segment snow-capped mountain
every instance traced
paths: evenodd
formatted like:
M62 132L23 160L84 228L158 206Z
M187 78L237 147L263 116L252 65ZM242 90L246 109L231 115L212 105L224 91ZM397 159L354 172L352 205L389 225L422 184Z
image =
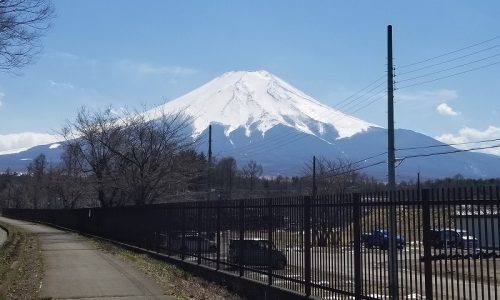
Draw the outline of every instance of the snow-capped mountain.
M319 102L275 76L266 71L255 71L251 72L240 71L225 73L191 92L145 113L152 118L154 118L164 112L168 113L181 111L193 118L193 136L197 137L211 124L220 124L224 129L224 134L229 137L236 129L244 129L246 137L250 137L254 130L265 136L265 133L277 125L281 125L303 133L331 139L333 134L335 138L345 138L377 126L345 114Z
M242 72L243 71L225 73L187 94L143 113L152 121L162 115L181 112L192 119L190 134L195 138L207 141L208 125L212 125L213 154L219 158L232 155L240 166L252 159L263 165L265 175L301 175L306 162L310 161L313 155L353 162L357 162L356 167L367 167L363 171L384 181L387 171L385 152L387 147L387 130L381 127L345 114L340 111L323 104L290 85L281 79L265 71ZM396 149L436 145L442 145L439 149L433 148L396 151L396 156L401 159L396 172L398 180L414 179L418 171L425 178L437 178L460 174L466 177L482 178L487 177L500 177L500 157L481 153L462 153L405 159L405 157L420 154L451 151L455 149L432 138L410 130L398 129L395 133ZM61 147L51 149L50 144L33 148L17 154L0 155L0 169L24 166L41 151L53 160L61 151ZM200 151L206 152L208 145L200 144Z

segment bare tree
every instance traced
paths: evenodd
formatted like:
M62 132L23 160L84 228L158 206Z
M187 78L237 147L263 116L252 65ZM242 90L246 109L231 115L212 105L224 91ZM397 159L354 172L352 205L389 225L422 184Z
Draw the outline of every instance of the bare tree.
M6 71L19 68L31 62L41 48L40 39L50 26L51 21L55 14L53 3L49 0L0 0L0 69Z
M74 122L69 122L67 126L63 129L63 134L66 140L67 147L66 152L71 151L73 156L85 174L94 180L93 186L97 194L98 201L101 207L111 206L118 196L118 190L115 185L116 179L114 176L116 154L109 148L118 146L115 145L120 142L120 127L116 125L118 119L111 113L111 109L107 109L103 112L97 111L92 112L85 108L81 108Z
M119 166L117 170L120 174L123 197L136 204L151 204L167 193L186 189L189 181L197 175L197 168L192 164L196 162L196 154L194 150L195 143L191 137L187 135L187 130L190 120L180 113L156 115L154 120L149 120L149 116L138 112L128 113L118 121L120 132L117 136L119 140L113 144L108 144L106 140L101 142L117 157Z
M44 154L40 154L28 165L27 170L32 179L31 190L32 204L35 209L40 207L42 201L44 197L45 185L45 173L47 172L48 164L46 158Z
M250 183L250 190L253 190L255 186L255 183L258 177L262 176L263 170L262 165L258 164L255 160L250 160L242 169L243 176L248 179L249 179Z
M212 173L214 178L213 178L215 183L221 190L225 194L230 198L235 182L237 170L237 165L236 160L232 157L224 157L217 162Z
M352 163L341 158L333 159L328 159L323 157L316 160L316 178L317 194L343 194L356 184L360 176L358 172L355 171L356 166ZM312 171L313 169L312 162L306 163L303 173L311 182L312 176Z
M66 164L66 170L79 170L89 178L94 180L90 183L94 188L101 206L114 206L134 203L139 205L155 203L163 196L180 192L184 192L188 189L192 179L198 177L203 170L204 161L194 150L195 142L188 134L189 120L180 113L148 116L144 113L122 111L123 116L118 117L108 109L102 112L90 112L83 108L78 114L76 121L70 123L63 131L67 140L66 153L68 160Z
M356 184L359 175L355 170L355 165L347 161L340 159L336 159L318 158L316 165L316 186L318 195L336 195L336 201L344 201L343 197L352 186ZM328 244L336 244L340 243L341 239L342 228L349 225L352 220L352 212L350 206L318 206L313 211L313 243L319 246L325 246ZM304 174L308 180L312 190L312 175L313 166L311 161L305 165ZM314 200L318 202L325 201L332 201L327 198L320 197Z
M90 204L85 201L88 194L88 181L83 171L81 163L83 159L81 151L73 144L68 144L64 146L65 150L61 156L61 162L57 167L49 169L47 175L49 199L48 207L54 207L73 208L86 206Z

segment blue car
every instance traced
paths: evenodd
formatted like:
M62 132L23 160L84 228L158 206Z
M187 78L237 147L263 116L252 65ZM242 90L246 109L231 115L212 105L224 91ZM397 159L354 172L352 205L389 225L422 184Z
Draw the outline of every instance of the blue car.
M382 229L377 229L379 230L374 230L370 233L366 233L361 235L361 240L367 249L368 248L378 247L381 249L389 249L389 239L388 230ZM405 238L400 235L396 235L396 245L398 249L404 249L405 245Z

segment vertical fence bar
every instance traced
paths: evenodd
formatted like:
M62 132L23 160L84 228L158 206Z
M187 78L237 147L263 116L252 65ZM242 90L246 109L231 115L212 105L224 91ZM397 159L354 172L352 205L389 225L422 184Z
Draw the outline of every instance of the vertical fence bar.
M243 259L244 261L244 251L246 250L246 246L244 243L244 210L245 212L244 205L244 201L242 198L239 202L239 245L238 254L239 276L242 277L244 276Z
M272 215L272 198L268 198L267 201L267 206L268 222L267 226L268 228L267 232L268 246L268 267L267 271L268 279L268 285L272 285L272 270L273 266L272 261L272 253L273 249L272 244L273 220Z
M181 245L180 249L181 255L181 260L185 260L185 241L186 221L186 207L185 205L181 205L180 207L181 211Z
M430 224L431 220L430 215L430 191L427 189L422 189L422 203L423 225L423 236L424 258L424 269L425 291L426 299L433 299L432 270L431 244L431 231Z
M362 272L361 249L361 193L353 193L353 218L354 222L353 226L354 244L354 263L355 295L355 299L357 300L361 299L363 293L362 288Z
M201 247L202 233L201 235L202 229L202 209L201 202L200 200L197 204L197 243L196 247L197 253L197 264L201 265Z
M311 293L311 197L307 196L303 197L304 227L304 271L305 291L306 297L310 297Z
M222 201L219 196L219 199L217 200L216 213L216 230L217 238L216 243L217 247L216 260L216 270L219 270L220 268L221 245L221 207Z

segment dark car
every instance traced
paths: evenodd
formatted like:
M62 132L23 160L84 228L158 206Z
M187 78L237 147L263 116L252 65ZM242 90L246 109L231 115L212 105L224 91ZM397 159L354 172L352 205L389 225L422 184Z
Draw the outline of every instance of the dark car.
M368 248L378 247L381 249L389 249L389 239L388 230L382 229L377 229L379 230L374 230L370 233L366 233L361 235L361 240L367 249ZM403 249L405 246L405 239L400 235L396 235L396 247L399 249Z
M235 264L240 264L240 257L242 265L265 266L270 266L279 269L283 269L287 264L287 258L283 251L279 250L268 240L252 239L248 239L244 240L230 240L228 258L229 262Z
M181 235L171 235L169 239L167 235L161 235L163 240L160 245L161 248L167 249L179 252L190 253L196 253L199 247L200 252L205 253L214 253L217 251L217 247L216 242L207 238L203 236L195 235L184 235L184 241Z
M479 243L477 239L465 230L459 229L431 229L430 240L431 246L442 249L445 248L468 248L475 249L479 247Z

